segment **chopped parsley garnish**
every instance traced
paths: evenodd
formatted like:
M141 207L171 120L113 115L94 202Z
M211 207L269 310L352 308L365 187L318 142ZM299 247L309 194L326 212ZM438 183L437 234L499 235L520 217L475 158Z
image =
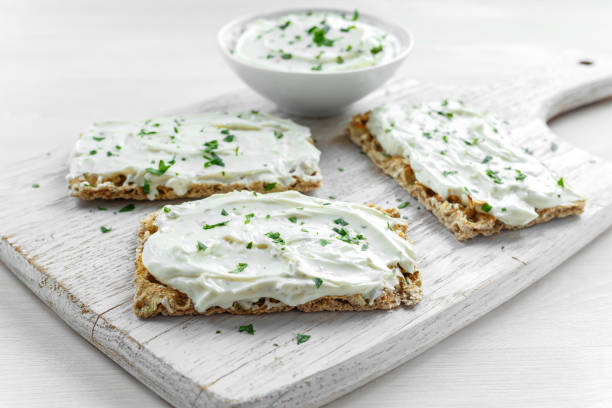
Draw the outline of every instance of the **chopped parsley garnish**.
M203 227L204 231L205 230L211 229L216 227L227 226L229 219L228 221L220 222L215 224L209 225L211 224L205 224Z
M359 17L359 12L356 10L355 10L352 17L352 21L357 21Z
M368 248L368 244L366 243L367 244L363 244L361 248L361 251L366 251Z
M528 176L520 171L521 170L516 169L517 175L515 178L515 180L520 181L522 181Z
M322 69L322 64L319 64L310 68L312 69L310 70L315 71L321 71Z
M119 210L118 212L127 212L131 211L135 209L135 205L133 204L128 204Z
M204 251L208 248L205 244L200 241L197 241L197 248L198 252L200 251Z
M293 223L297 223L297 218L295 217L289 217L288 220Z
M340 56L337 56L336 61L338 64L342 64L344 63L344 59Z
M501 209L502 212L506 212L508 210L504 207L502 208Z
M304 343L309 340L311 336L310 335L300 334L298 332L297 337L297 343L298 345Z
M107 233L111 231L112 229L112 227L101 226L100 229L102 233Z
M115 156L111 151L107 151L106 155L108 156L106 157L110 157Z
M98 141L101 141L105 140L105 137L95 137L94 135L93 140L100 142Z
M163 175L171 166L175 164L175 156L173 159L169 161L167 165L166 164L163 160L159 160L157 169L151 168L147 168L144 170L148 173L159 176Z
M98 206L97 209L101 211L105 211L108 209L102 206Z
M274 136L278 139L279 139L283 138L284 134L280 130L276 129L274 129Z
M222 209L221 214L221 215L226 216L228 216L228 214L226 210L224 209Z
M229 134L223 138L224 141L229 143L233 141L235 137L234 135Z
M252 249L253 245L253 241L250 241L246 246L247 249Z
M442 138L445 143L448 143L448 137L445 135L443 135Z
M268 237L273 240L274 243L281 244L281 245L286 243L285 242L281 237L279 232L269 232L265 234Z
M530 149L526 147L525 149L524 147L524 152L530 155L533 155L533 151Z
M398 209L402 209L408 206L409 204L410 206L410 202L406 201L404 202L403 202L397 206Z
M565 188L564 183L563 177L562 177L557 181L557 185L558 185L563 188Z
M492 160L493 158L492 156L488 155L486 155L484 159L483 159L481 163L485 164Z
M236 269L229 271L229 273L239 273L244 271L248 265L249 264L245 263L240 262L239 264L238 262Z
M442 173L445 177L449 175L454 175L458 173L458 171L443 171Z
M494 183L499 184L503 184L503 182L499 176L498 175L498 171L490 170L492 169L487 169L486 172L487 176L493 179Z
M139 133L139 136L149 135L156 134L158 133L155 131L146 131L145 129L141 129Z
M318 47L325 46L329 47L333 46L334 40L329 39L325 36L329 28L328 26L322 27L324 28L319 28L315 26L308 30L308 34L313 34L313 41Z
M281 58L287 60L292 58L292 54L290 53L285 53L281 55Z
M350 236L349 232L345 229L335 227L331 229L339 235L340 236L336 237L336 238L344 242L351 244L358 244L360 239L361 240L366 238L361 235L362 234L357 234L354 238Z
M343 32L348 32L353 29L356 29L356 26L354 25L349 26L344 28L340 28L340 31Z
M150 186L149 181L145 178L144 180L143 191L145 194L149 194L150 190Z
M165 213L169 213L171 211L169 207L163 207L164 214Z
M285 30L291 23L291 21L289 20L288 19L285 23L277 27L280 28L278 29Z
M469 146L473 146L477 144L478 144L479 139L478 138L474 138L471 142L466 140L464 140L464 143Z
M217 329L216 334L220 334L221 332L222 331L218 330Z
M558 149L558 145L557 144L553 142L552 144L551 142L550 149L553 153L554 152Z
M216 166L224 167L225 165L223 161L216 153L211 151L209 154L204 154L203 157L207 160L209 160L204 163L204 167L207 168L213 165L218 165Z
M331 242L325 239L320 239L320 242L321 246L325 247L327 245L331 243Z
M430 132L423 132L423 136L427 138L427 139L431 139L432 137ZM388 133L391 131L390 129L389 129L388 128L389 132L387 132L387 130L384 131Z
M91 150L89 153L89 155L95 155L97 154L97 150Z
M351 46L353 45L348 45L346 49L346 53L347 52L351 51L353 47Z
M321 287L322 283L323 285L323 280L319 278L314 278L315 286L317 288Z
M383 46L381 45L379 45L379 46L371 48L370 51L372 55L376 55L377 54L383 50Z
M240 326L238 330L238 332L245 332L253 336L255 331L252 324L250 324L248 325Z
M37 183L36 183L32 185L32 188L38 188L41 186Z
M338 171L340 172L343 172L344 170L344 169L340 167L339 169L338 167Z
M481 207L482 211L486 212L488 213L492 208L492 206L487 203L484 203Z
M343 218L338 218L334 220L334 222L335 224L345 226L350 224L344 220Z
M264 186L264 190L266 191L270 191L274 189L277 183L275 182L271 183L265 183Z
M121 150L122 148L123 147L119 145L115 145L115 149L117 150Z

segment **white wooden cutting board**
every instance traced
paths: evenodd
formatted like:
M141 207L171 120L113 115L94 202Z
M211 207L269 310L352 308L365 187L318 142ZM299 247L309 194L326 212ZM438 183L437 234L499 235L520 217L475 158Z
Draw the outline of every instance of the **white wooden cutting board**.
M321 406L405 362L509 299L560 264L612 224L612 165L557 139L545 123L551 116L612 95L612 59L590 53L568 52L536 72L518 75L516 79L493 86L461 88L397 80L355 106L347 115L322 120L293 118L310 127L322 153L323 186L312 195L391 206L410 200L411 205L400 211L409 221L409 234L415 243L423 278L424 298L418 306L386 312L326 313L305 314L297 312L259 316L229 316L138 319L132 314L133 274L138 220L163 203L137 203L135 212L116 213L126 202L84 202L67 196L65 163L71 146L63 146L55 152L20 163L0 178L0 257L14 273L76 331L170 403L180 407L271 406ZM510 121L519 144L530 149L589 199L583 215L493 237L461 243L365 157L341 133L352 114L389 100L411 102L452 97L498 112ZM247 90L241 93L220 96L180 112L216 110L251 110L274 111L271 105ZM239 325L254 324L255 336L236 332ZM312 335L307 343L296 345L296 333ZM112 233L101 234L100 225L112 227ZM98 211L99 204L110 210Z

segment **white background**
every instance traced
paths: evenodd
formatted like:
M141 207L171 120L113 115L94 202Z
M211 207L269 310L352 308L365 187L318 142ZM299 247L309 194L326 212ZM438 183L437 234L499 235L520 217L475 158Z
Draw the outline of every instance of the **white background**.
M18 160L57 148L68 150L80 131L94 120L144 117L188 105L243 86L222 61L216 47L216 33L222 24L238 14L288 6L288 1L140 1L108 0L91 2L71 1L0 1L0 169L19 165ZM547 407L612 406L612 229L527 290L483 318L408 363L329 405L336 408L352 406L417 407L530 406ZM406 26L416 35L416 48L399 74L420 80L462 83L490 82L510 76L521 67L534 67L547 56L567 47L612 52L612 1L381 1L315 1L290 3L310 7L335 5L379 14ZM75 333L31 293L0 262L0 406L124 407L168 405ZM610 160L612 153L612 99L552 120L552 129L576 145Z

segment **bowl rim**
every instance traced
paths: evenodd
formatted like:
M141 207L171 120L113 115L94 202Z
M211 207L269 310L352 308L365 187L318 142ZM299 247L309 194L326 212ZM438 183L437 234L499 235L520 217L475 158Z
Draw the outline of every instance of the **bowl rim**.
M224 57L238 64L254 69L291 75L330 76L344 75L371 71L397 63L405 59L412 50L415 42L413 33L401 26L393 22L374 14L359 11L360 17L363 16L376 22L384 24L381 28L392 27L392 31L401 32L407 40L407 44L402 44L402 51L392 59L381 64L371 66L367 67L343 71L322 72L316 71L292 71L284 69L272 67L255 65L244 61L238 58L228 50L223 41L228 31L237 26L242 25L251 20L278 15L312 11L324 11L342 13L352 13L358 10L350 10L332 7L291 7L287 8L273 9L245 14L237 17L224 24L219 30L217 36L217 43ZM399 42L403 43L404 41L401 37Z

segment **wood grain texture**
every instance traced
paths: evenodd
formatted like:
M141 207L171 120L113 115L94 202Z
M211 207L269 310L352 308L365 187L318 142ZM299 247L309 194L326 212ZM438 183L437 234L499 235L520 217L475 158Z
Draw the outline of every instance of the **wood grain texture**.
M322 153L323 186L314 195L351 201L390 204L408 199L408 194L378 170L341 135L350 116L384 100L413 101L454 96L499 112L510 120L520 144L531 149L589 198L584 215L465 244L457 242L432 216L414 203L402 211L409 221L409 234L416 244L423 273L425 296L420 306L391 312L299 314L295 313L257 317L224 316L139 320L131 312L133 267L138 219L161 205L141 202L133 212L112 214L126 203L105 203L106 212L95 209L101 202L85 203L67 197L64 162L70 147L26 162L19 171L3 176L0 228L0 256L17 276L79 333L172 404L179 406L319 406L401 364L518 293L604 231L612 222L612 180L601 175L612 175L612 166L555 138L546 125L547 117L612 94L612 65L608 59L587 54L596 64L587 66L576 63L586 55L570 52L533 74L520 76L516 81L485 87L458 88L395 81L342 116L321 120L295 120L311 127ZM273 109L255 95L243 93L238 97L233 93L181 111L224 109ZM254 323L256 336L247 336L236 331L239 325ZM294 338L298 332L312 335L310 342L297 346ZM99 225L113 226L113 232L101 235ZM553 140L559 147L555 153L549 150ZM35 182L41 185L40 190L29 187Z

